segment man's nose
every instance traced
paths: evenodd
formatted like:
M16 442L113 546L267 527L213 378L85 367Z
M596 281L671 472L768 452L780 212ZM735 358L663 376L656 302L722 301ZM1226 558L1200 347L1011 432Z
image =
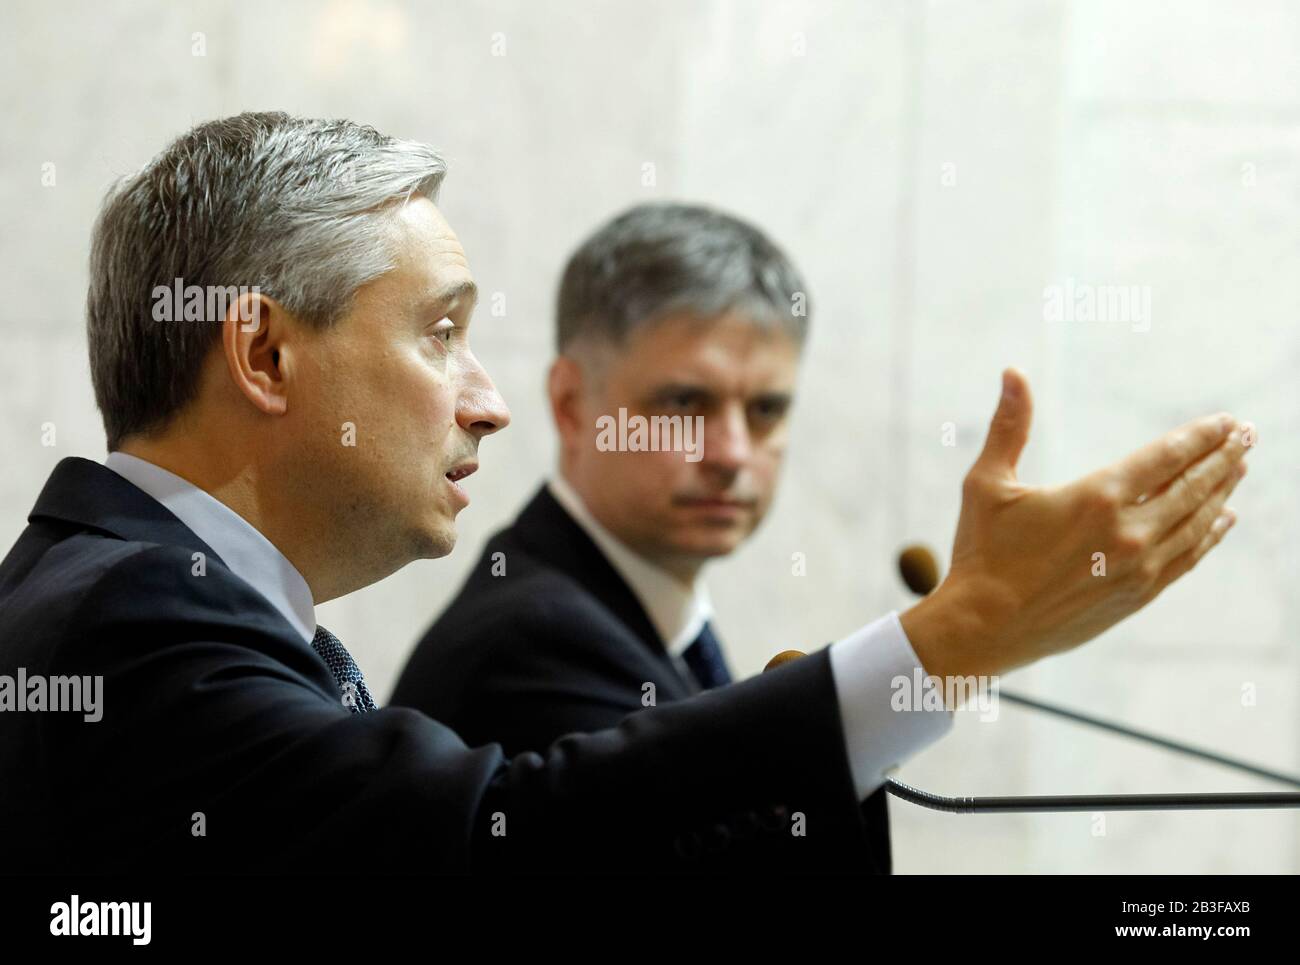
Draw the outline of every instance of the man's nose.
M510 423L510 412L504 400L481 364L474 360L459 398L457 409L457 421L461 427L480 439L504 428Z
M728 406L705 421L705 430L702 459L705 464L713 468L734 472L743 468L751 458L752 442L748 424L743 407Z

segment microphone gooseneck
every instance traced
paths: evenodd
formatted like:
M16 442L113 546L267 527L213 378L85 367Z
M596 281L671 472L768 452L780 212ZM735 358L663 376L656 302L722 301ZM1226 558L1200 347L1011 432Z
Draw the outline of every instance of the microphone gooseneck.
M888 778L884 786L889 793L912 804L949 813L996 813L1141 810L1222 810L1300 808L1300 792L1264 792L1160 794L945 797ZM1043 702L998 688L1000 699L1145 742L1172 751L1300 788L1300 778L1241 761L1218 753ZM919 595L929 594L939 582L938 566L930 549L915 544L902 551L898 559L900 575L911 590ZM764 673L805 654L799 651L786 650L773 657L764 668Z
M886 783L889 792L902 799L927 808L954 813L993 813L1086 811L1268 809L1300 807L1300 792L1260 792L1226 793L1092 795L956 797L945 797L915 788L889 778Z

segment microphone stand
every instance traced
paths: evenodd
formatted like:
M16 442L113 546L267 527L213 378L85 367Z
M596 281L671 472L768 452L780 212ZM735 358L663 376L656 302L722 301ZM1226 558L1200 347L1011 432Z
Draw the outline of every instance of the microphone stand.
M1000 813L1145 810L1215 810L1300 808L1300 792L1256 792L1165 794L948 797L935 794L890 778L884 783L887 792L912 804L948 813ZM998 688L998 696L1014 703L1150 743L1156 746L1300 788L1300 778L1267 769L1204 749L1005 691ZM766 666L764 672L805 655L801 651L787 650L776 655Z

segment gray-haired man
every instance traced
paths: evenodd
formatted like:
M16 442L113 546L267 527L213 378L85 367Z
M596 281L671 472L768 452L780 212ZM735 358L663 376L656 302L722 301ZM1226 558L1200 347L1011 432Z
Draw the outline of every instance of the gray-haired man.
M611 726L627 713L731 681L709 619L711 608L701 572L707 560L731 553L760 523L772 499L786 447L789 411L808 319L806 286L792 263L760 230L734 217L699 205L649 204L632 208L601 227L572 255L563 276L557 302L557 356L549 375L550 405L561 443L558 473L540 490L512 528L494 538L468 586L420 644L393 699L449 715L470 741L500 741L510 750L536 749L569 732ZM487 609L502 615L488 627L476 615ZM543 619L531 612L542 597L551 601Z
M462 247L434 202L444 167L436 152L353 123L258 113L200 124L111 191L94 231L87 324L92 377L109 445L106 463L68 456L54 467L0 573L0 826L7 830L6 871L325 870L354 876L384 870L675 866L698 858L698 829L777 806L799 812L817 839L859 851L859 789L844 760L873 698L869 647L854 639L766 675L508 760L498 745L471 749L448 727L411 709L377 707L344 643L315 622L313 606L381 579L414 559L449 553L480 441L508 423L507 409L467 344L475 288ZM966 559L930 599L904 614L907 635L926 668L938 674L993 673L1094 636L1182 573L1218 539L1211 527L1241 453L1217 419L1198 420L1115 467L1068 487L1021 488L1013 506L996 500L1029 416L1023 394L1005 406L966 493L958 548ZM1082 538L1117 554L1104 588L1053 563ZM64 713L46 698L71 678L102 680L102 714ZM1050 606L1016 609L1006 601L1023 593L1048 595ZM1019 545L1025 529L1043 545Z

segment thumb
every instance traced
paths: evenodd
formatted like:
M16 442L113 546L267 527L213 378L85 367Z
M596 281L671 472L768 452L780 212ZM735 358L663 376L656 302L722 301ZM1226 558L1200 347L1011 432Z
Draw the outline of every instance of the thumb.
M1027 379L1017 367L1007 367L1002 374L1003 391L990 425L984 448L974 466L982 474L986 473L993 476L1014 478L1016 465L1027 442L1032 418L1032 400Z

